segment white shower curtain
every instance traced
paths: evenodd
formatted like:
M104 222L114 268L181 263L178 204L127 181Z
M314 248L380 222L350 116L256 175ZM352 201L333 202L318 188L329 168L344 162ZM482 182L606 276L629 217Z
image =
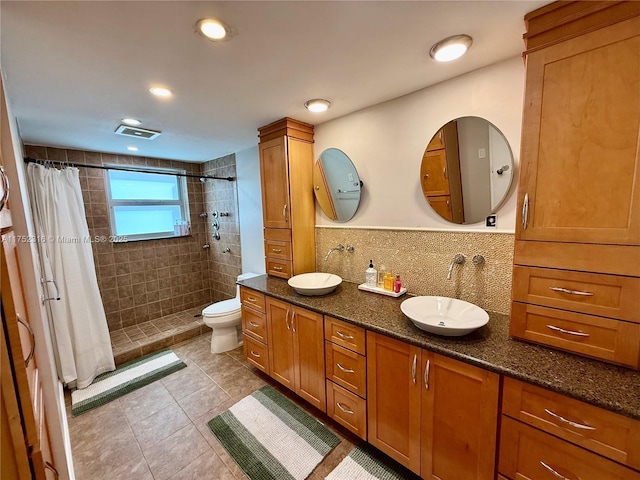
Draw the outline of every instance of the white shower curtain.
M59 170L32 163L28 165L28 181L35 226L39 241L45 280L55 280L59 289L60 300L49 301L52 317L50 322L56 350L58 373L64 383L72 387L86 388L97 375L115 369L114 360L106 318L98 286L92 251L90 235L88 229L77 168L66 168ZM56 290L52 282L44 285L45 295L53 296Z

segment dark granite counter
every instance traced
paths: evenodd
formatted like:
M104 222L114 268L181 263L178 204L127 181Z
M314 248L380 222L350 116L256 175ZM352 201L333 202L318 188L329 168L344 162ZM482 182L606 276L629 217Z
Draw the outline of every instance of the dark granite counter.
M442 337L418 330L400 310L400 304L407 296L396 298L357 290L357 284L344 282L331 294L314 297L298 295L283 279L261 276L238 282L239 284L301 307L337 318L464 362L537 385L612 411L640 420L640 372L510 338L508 333L509 319L507 315L489 312L490 319L487 325L464 337Z

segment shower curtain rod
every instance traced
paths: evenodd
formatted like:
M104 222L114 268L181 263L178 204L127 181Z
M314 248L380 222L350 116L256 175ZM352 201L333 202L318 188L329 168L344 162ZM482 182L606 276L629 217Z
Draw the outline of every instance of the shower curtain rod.
M221 180L234 181L235 177L221 177L206 175L202 175L182 173L165 172L159 171L151 171L133 167L106 166L86 164L79 164L70 162L66 162L46 160L39 160L29 157L24 157L25 164L32 163L36 163L53 165L66 166L81 168L90 168L106 170L112 170L127 171L143 173L151 173L156 174L195 178L204 179L217 179Z

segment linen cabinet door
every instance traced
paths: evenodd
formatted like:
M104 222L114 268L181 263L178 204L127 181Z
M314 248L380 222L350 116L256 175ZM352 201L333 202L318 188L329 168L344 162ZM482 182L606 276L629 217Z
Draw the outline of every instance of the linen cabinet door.
M293 391L295 389L294 376L293 339L291 325L291 306L287 303L276 300L270 297L265 298L269 344L268 344L270 376Z
M294 338L293 349L295 371L295 390L297 394L322 411L326 412L326 392L324 368L324 338L323 315L296 307L292 307L291 324Z
M422 445L421 476L425 479L450 480L492 480L495 476L496 447L499 387L499 375L452 359L422 350L422 359L421 439Z
M286 144L286 138L282 136L259 144L263 211L264 228L290 228L289 216L290 210L288 154Z
M420 396L422 383L420 379L421 351L418 347L368 331L367 336L367 388L368 410L368 442L416 473L420 474Z
M640 17L635 17L530 53L527 57L527 82L526 86L516 233L518 239L529 240L632 245L640 245L640 168L638 154L640 126L640 90L638 82L640 67Z

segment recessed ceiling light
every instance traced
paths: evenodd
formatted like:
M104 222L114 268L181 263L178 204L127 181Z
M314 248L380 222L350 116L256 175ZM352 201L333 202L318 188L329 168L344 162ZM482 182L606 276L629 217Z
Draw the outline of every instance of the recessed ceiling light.
M465 54L472 44L472 37L462 34L453 36L452 36L438 42L431 47L430 52L430 57L436 61L445 62L454 60Z
M140 120L133 118L124 118L120 121L123 123L128 125L135 126L141 125L142 122Z
M163 97L169 97L173 95L173 93L168 88L160 87L153 87L149 89L150 93L156 96Z
M200 20L196 24L197 32L209 39L215 41L230 39L231 29L221 21L214 18L205 18Z
M309 111L317 113L327 111L331 104L332 103L325 99L314 99L307 101L304 105Z
M128 145L127 150L137 152L135 151L139 151L139 148L134 146L129 146Z

